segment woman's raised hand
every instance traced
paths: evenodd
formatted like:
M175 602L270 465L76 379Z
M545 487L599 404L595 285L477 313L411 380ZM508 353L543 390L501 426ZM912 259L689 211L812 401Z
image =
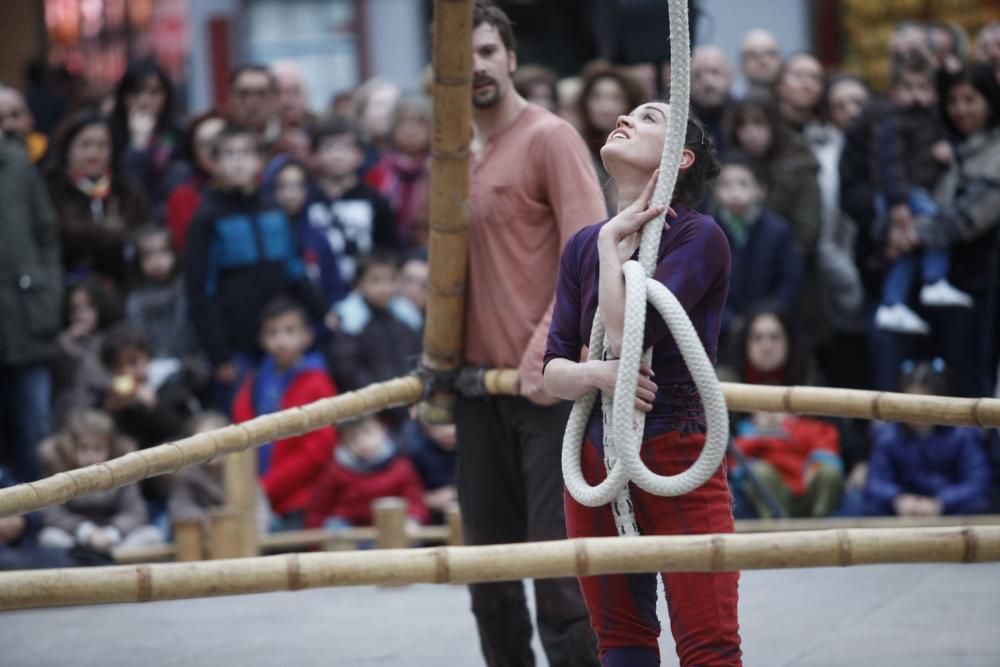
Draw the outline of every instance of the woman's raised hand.
M616 244L633 234L641 230L646 223L668 211L671 215L676 216L675 212L665 205L652 205L652 198L656 185L660 169L655 169L644 189L637 200L624 209L607 223L600 232ZM670 228L664 220L664 229Z

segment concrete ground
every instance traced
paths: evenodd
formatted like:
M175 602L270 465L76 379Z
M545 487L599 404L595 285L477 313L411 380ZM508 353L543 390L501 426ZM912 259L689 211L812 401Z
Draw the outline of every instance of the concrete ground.
M482 665L466 591L463 587L421 585L399 588L343 588L214 599L7 612L0 615L0 663L6 667L71 665L113 667L233 666L246 667L319 664L352 666L403 665L410 667ZM880 566L749 572L741 580L741 625L746 666L842 667L876 665L884 667L1000 667L1000 564ZM665 666L677 664L668 632L662 641Z

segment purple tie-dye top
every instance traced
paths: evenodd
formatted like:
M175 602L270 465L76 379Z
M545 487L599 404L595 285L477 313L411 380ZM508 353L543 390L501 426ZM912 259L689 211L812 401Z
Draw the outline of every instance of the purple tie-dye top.
M722 314L728 291L730 275L730 249L725 234L711 217L685 207L675 207L678 217L670 220L670 229L663 232L654 277L672 292L688 314L711 360L715 362ZM583 347L589 343L593 319L597 307L599 287L599 259L597 241L603 222L583 229L574 235L563 250L553 315L548 336L545 363L557 357L579 362ZM653 346L652 367L658 388L652 411L646 415L644 439L669 431L704 432L704 417L699 398L690 374L665 322L652 307L647 306L644 347ZM602 418L598 400L588 427L588 438L601 448Z

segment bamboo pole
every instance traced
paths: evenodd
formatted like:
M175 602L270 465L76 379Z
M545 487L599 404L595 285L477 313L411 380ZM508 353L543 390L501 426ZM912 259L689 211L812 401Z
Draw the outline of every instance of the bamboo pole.
M428 297L423 359L423 364L433 371L457 371L462 362L468 253L467 235L469 175L469 144L471 137L472 23L474 2L470 0L436 0L434 4L433 55L434 87L431 172ZM453 419L454 395L439 390L420 406L421 418L430 423L451 423Z
M210 523L209 558L213 560L229 559L245 557L243 552L241 523L239 513L231 508L219 508L211 511L209 515Z
M836 417L843 417L944 425L975 426L986 428L1000 428L1000 399L984 398L976 399L802 386L789 387L732 383L721 383L728 407L736 412L765 411ZM509 369L493 369L484 373L484 384L489 394L516 395L517 371Z
M240 556L255 556L259 554L256 513L257 507L258 480L257 471L257 452L253 450L246 450L226 457L223 462L224 466L223 474L226 507L233 513L236 519L235 536L235 543L232 547L232 554Z
M958 528L878 530L843 530L660 537L609 537L488 546L295 554L203 562L25 571L0 573L0 609L179 599L256 593L336 586L486 582L617 573L666 572L716 572L741 570L844 566L884 563L920 563L931 562L976 563L1000 561L1000 527L966 527Z
M202 520L198 518L175 521L173 525L174 529L174 538L176 546L176 558L178 562L198 561L204 559L204 526Z
M409 546L409 539L406 533L406 517L407 503L403 498L389 497L377 499L372 503L373 515L376 532L376 546L381 549L402 549Z
M127 454L104 463L62 473L36 481L0 490L0 517L26 513L65 502L77 497L112 489L150 477L174 472L185 466L203 462L215 457L248 450L280 437L296 435L324 426L379 411L385 408L411 404L420 399L422 392L421 382L416 377L409 376L371 385L360 390L317 401L308 405L258 417L247 422Z

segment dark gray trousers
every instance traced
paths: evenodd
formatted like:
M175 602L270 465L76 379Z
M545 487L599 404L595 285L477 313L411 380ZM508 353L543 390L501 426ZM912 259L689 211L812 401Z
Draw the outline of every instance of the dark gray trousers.
M542 408L520 397L473 399L459 397L455 409L458 449L458 489L466 544L478 545L561 539L566 537L560 457L562 437L572 404L564 403ZM532 628L522 581L470 585L472 610L476 618L483 654L489 667L533 667L536 661L530 646ZM598 665L595 639L576 578L535 579L536 620L542 644L552 667L585 667Z

